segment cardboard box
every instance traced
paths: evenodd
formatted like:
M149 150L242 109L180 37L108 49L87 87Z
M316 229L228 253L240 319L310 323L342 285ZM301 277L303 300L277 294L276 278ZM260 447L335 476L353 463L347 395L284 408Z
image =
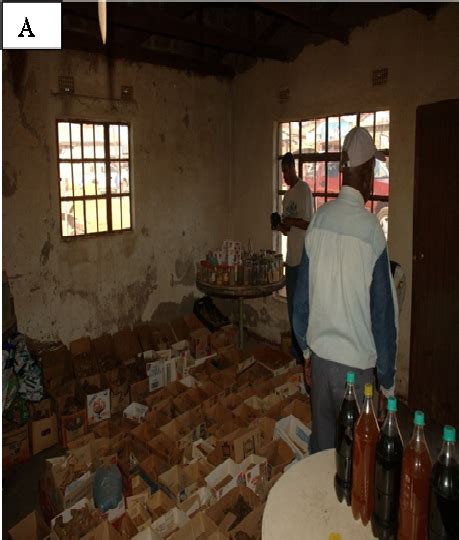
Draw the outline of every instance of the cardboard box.
M62 511L59 515L54 516L51 522L51 529L50 540L60 540L63 535L59 534L59 531L57 527L58 523L65 525L69 524L74 519L74 515L79 511L86 510L87 514L90 514L97 527L102 522L102 518L94 508L93 503L86 497L78 501L71 507ZM80 533L80 537L86 538L86 534L82 535ZM86 522L86 529L88 524Z
M149 454L147 458L140 462L139 466L140 470L144 473L142 476L144 481L147 480L147 484L149 487L150 491L155 492L159 488L158 484L158 480L159 476L168 470L169 466L167 462L163 460L155 454Z
M162 491L158 489L151 497L147 499L147 508L155 520L159 518L175 507L175 502L167 495Z
M125 328L113 334L113 342L115 353L119 362L124 363L127 361L142 358L142 349L135 333L130 328Z
M2 463L4 468L14 464L21 463L29 459L30 455L28 427L26 423L24 426L17 428L8 428L3 430L3 459Z
M146 415L148 411L148 406L133 402L124 410L123 415L125 418L139 423L144 421Z
M246 400L234 410L235 417L241 419L247 425L251 422L257 418L263 413L262 408L262 401L254 396ZM258 409L250 405L251 403L258 407L258 402L260 402L261 407Z
M73 370L72 360L70 352L66 346L63 345L58 348L46 351L42 353L40 358L43 372L43 379L45 388L49 390L55 385L59 385L64 381L72 379L74 375ZM55 384L51 384L53 380Z
M210 508L206 512L207 516L211 518L217 525L220 525L227 514L231 512L237 516L237 520L233 523L231 528L236 528L239 524L248 514L240 516L233 510L239 498L243 499L247 506L251 511L258 507L260 504L259 498L249 489L245 485L241 485L234 488L227 493Z
M119 384L117 383L110 384L111 413L112 414L122 413L130 403L130 387L129 383L126 379L124 382Z
M76 459L72 456L63 456L46 460L45 465L44 473L40 484L40 488L48 500L49 506L52 510L54 516L66 509L70 508L76 503L85 497L92 499L93 475L89 466ZM76 478L71 483L65 485L70 469L72 472L72 478Z
M131 538L131 540L162 540L162 537L154 530L152 525L149 526L149 527L141 531ZM125 536L123 539L124 540Z
M152 348L157 351L159 350L170 349L171 345L177 341L177 339L169 323L152 324L151 333L153 345Z
M162 538L166 538L170 535L177 530L181 528L188 523L189 519L187 515L181 510L174 508L169 511L153 522L152 527Z
M130 398L131 402L139 402L144 401L147 397L149 393L149 382L148 378L146 378L131 384L130 389Z
M260 346L253 349L253 354L259 363L271 372L275 376L286 372L295 365L295 360L291 358L291 356L268 346Z
M84 404L85 402L88 426L110 418L111 414L110 389L107 381L104 376L98 374L80 379L77 391L78 395Z
M256 453L261 444L261 439L260 430L257 428L241 428L221 438L217 442L215 453L222 461L229 457L233 458L236 463L240 463L251 454Z
M199 459L192 463L185 466L183 469L186 475L199 487L205 486L205 478L211 473L214 468L206 459Z
M164 373L164 359L158 359L151 362L146 362L146 374L148 378L149 384L149 392L153 392L165 386Z
M152 523L152 519L150 514L146 509L146 497L140 496L138 495L134 497L129 497L130 501L130 505L127 510L129 516L139 531L149 528Z
M45 522L43 517L39 511L34 510L18 523L9 530L8 533L11 540L42 540L49 535L50 531L49 526Z
M258 481L259 481L261 472L262 470L266 471L267 467L267 459L261 455L252 454L244 460L240 465L240 471L244 474L245 480L245 485L255 493Z
M58 435L57 420L56 414L53 413L50 417L41 419L37 421L31 422L30 429L31 435L32 451L33 455L53 446L58 443L59 437Z
M161 389L156 391L151 394L150 394L144 399L145 403L149 408L153 410L153 406L157 403L158 403L167 398L173 397L172 396L172 394L165 388L161 388Z
M99 337L93 340L92 339L92 344L96 358L98 367L100 373L104 373L118 367L119 363L115 353L113 341L111 334L105 333Z
M161 427L160 430L162 432L171 440L178 450L184 450L186 447L191 445L193 441L193 435L192 431L189 426L184 425L178 419L173 419L168 423Z
M217 525L203 512L198 512L195 516L178 531L171 536L171 540L199 540L207 535L218 531Z
M77 379L94 375L98 373L98 366L95 354L91 344L91 339L86 336L70 342L70 351L72 358L74 372Z
M245 533L246 537L250 538L254 540L261 540L262 524L264 508L264 505L259 505L254 508L237 526L232 529L231 534L231 538L237 540L239 532Z
M159 457L171 466L176 464L180 462L182 457L183 451L179 450L172 440L168 437L161 431L157 436L152 439L148 444L149 450Z
M189 497L197 488L196 483L192 481L184 471L183 465L175 465L167 471L159 476L158 480L162 485L167 487L176 499L177 504L181 503Z
M283 418L277 422L274 431L274 439L283 439L288 444L295 454L295 457L300 459L309 454L309 446L311 430L305 426L302 422L295 417L291 415L290 416Z
M68 396L64 396L57 398L56 402L58 421L59 439L62 446L67 447L68 443L77 439L88 432L87 422L87 416L85 406L79 403L78 399L74 399ZM72 413L68 408L69 400L72 404Z
M285 467L295 459L295 454L287 443L281 439L272 441L258 450L258 454L266 458L268 462L268 467L269 477L273 477L283 472Z
M261 417L252 421L249 425L249 427L255 427L259 428L260 432L260 436L261 444L263 447L270 443L273 439L273 434L276 422L274 419L267 417Z
M147 351L153 349L152 329L150 325L146 324L142 324L134 327L133 330L141 347L142 351Z
M208 507L214 504L216 501L215 497L210 488L206 486L201 487L187 499L183 503L179 504L178 508L182 510L186 513L188 517L192 518L197 512L205 507Z
M282 409L282 415L287 416L292 415L299 419L305 426L310 427L311 419L311 410L309 401L304 401L299 399L295 399L292 401Z
M224 496L224 495L230 491L240 483L245 482L245 477L241 472L240 467L235 463L233 459L229 458L219 465L210 473L205 478L206 485L212 490L217 500Z
M192 356L197 359L207 356L209 353L209 344L211 333L207 328L203 327L190 333L190 336L189 334L191 352Z

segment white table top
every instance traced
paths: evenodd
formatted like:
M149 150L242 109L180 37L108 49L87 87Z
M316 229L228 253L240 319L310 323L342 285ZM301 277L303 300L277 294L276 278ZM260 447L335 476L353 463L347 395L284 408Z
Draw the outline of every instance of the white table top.
M339 503L334 490L335 458L333 448L305 458L284 473L270 491L264 512L262 526L262 540L328 540L330 533L340 533L343 540L364 540L373 539L370 522L365 528L361 522L354 520L351 509L345 502Z

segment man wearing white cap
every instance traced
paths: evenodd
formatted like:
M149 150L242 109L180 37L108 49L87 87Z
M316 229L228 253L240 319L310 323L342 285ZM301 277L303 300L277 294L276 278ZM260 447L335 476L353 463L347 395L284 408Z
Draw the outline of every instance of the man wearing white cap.
M363 400L363 387L366 382L373 382L375 365L382 392L386 397L394 393L395 364L398 324L398 308L391 275L385 238L378 219L364 208L373 186L375 159L385 160L384 155L376 150L373 140L366 129L357 126L346 135L342 148L341 167L343 174L343 186L337 199L322 206L315 215L309 226L305 241L305 249L301 263L294 303L293 326L296 337L306 358L312 362L312 392L311 397L312 417L311 453L335 447L336 420L343 397L347 370L355 372L355 387L359 405Z

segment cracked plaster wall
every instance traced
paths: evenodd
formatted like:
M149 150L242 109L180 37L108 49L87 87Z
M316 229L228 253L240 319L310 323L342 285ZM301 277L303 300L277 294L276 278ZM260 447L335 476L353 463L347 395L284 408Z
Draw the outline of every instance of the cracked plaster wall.
M246 243L251 239L255 249L271 246L273 241L269 225L269 216L273 207L273 177L277 164L273 151L275 144L274 130L278 121L346 113L356 111L390 109L390 202L389 249L391 258L401 263L407 275L408 286L400 322L397 377L397 391L406 397L408 388L411 313L411 272L415 131L416 106L459 96L458 52L459 48L459 6L451 5L441 9L432 21L409 9L371 22L367 27L353 31L348 46L331 41L316 47L306 47L297 59L292 63L260 62L251 70L235 79L233 91L233 130L235 134L233 150L233 202L230 219L232 226L231 236ZM287 307L284 301L268 298L247 302L248 323L255 332L278 342L280 332L287 328ZM371 71L384 67L389 68L389 80L386 86L371 87ZM290 88L290 100L284 104L278 102L279 89Z
M94 337L141 321L167 320L191 310L197 292L194 286L194 261L221 243L228 233L229 160L230 132L229 84L210 77L204 78L150 65L116 61L111 66L100 56L64 51L26 53L6 52L3 56L3 266L9 275L20 330L35 338L71 340L86 335ZM63 241L60 235L55 122L57 118L131 122L134 230L109 236ZM74 75L76 94L119 98L122 85L133 85L135 103L85 98L53 96L59 75Z

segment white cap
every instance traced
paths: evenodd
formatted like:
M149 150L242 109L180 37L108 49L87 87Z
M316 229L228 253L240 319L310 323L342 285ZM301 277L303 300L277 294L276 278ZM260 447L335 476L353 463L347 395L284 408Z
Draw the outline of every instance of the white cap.
M341 162L342 166L349 167L356 167L366 162L374 157L381 161L385 161L385 155L381 152L377 150L373 140L367 129L360 127L355 127L348 132L343 142Z

